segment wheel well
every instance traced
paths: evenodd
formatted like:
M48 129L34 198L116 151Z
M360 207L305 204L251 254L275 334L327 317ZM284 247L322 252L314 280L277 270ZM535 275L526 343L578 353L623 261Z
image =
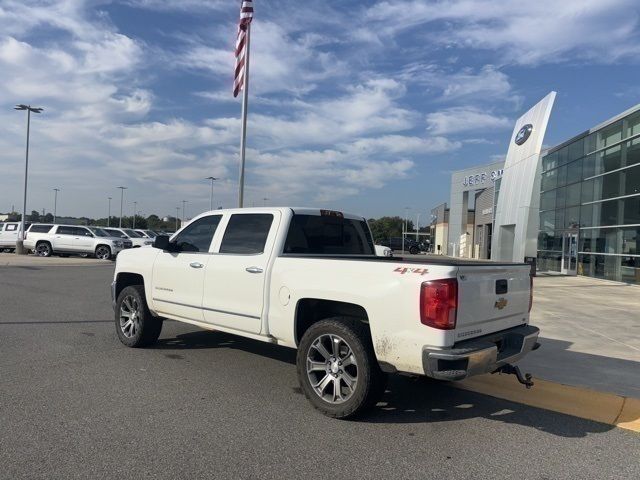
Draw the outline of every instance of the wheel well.
M111 247L109 245L105 244L98 244L97 246L96 244L95 250L96 250L100 247L107 247L111 252Z
M36 243L36 245L44 243L49 244L51 247L51 242L47 240L38 240Z
M320 320L338 316L344 316L357 318L368 325L369 319L366 311L362 306L350 303L323 299L306 298L300 300L297 305L296 310L294 333L296 345L298 345L307 329Z
M126 272L122 272L124 273L119 273L116 280L115 297L117 299L121 291L125 288L129 286L136 285L144 285L144 279L142 275Z

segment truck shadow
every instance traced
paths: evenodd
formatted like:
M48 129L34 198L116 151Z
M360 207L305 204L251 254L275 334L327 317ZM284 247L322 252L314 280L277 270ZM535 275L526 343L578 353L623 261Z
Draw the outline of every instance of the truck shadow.
M477 428L482 428L482 422L488 420L521 425L558 436L577 438L614 429L615 427L480 394L455 388L453 385L420 377L410 377L390 374L387 388L380 402L369 412L353 422L366 423L408 424L452 422L477 419ZM159 340L155 348L165 350L183 350L229 348L295 366L295 350L235 336L221 332L205 331L198 330ZM291 393L302 395L300 388L293 388ZM256 369L265 368L264 363L256 362Z

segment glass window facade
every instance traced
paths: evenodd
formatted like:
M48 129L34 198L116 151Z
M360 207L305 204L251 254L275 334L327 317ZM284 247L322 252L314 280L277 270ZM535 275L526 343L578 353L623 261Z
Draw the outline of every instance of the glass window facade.
M542 159L541 195L540 200L540 227L538 239L538 269L544 271L560 271L563 267L563 245L568 235L578 234L578 254L577 274L593 277L640 284L640 108L625 117L598 130L587 133L547 152Z

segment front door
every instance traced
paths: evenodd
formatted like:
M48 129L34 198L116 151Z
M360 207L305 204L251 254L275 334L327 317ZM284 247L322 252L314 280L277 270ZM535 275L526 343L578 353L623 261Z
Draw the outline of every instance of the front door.
M230 215L218 252L213 255L207 267L203 300L205 322L251 333L259 333L261 329L261 317L264 304L265 282L268 264L275 241L276 231L280 219L278 213L240 213Z
M158 254L154 263L152 279L152 302L154 309L158 314L181 319L202 322L204 318L202 311L202 297L206 268L211 258L210 249L213 237L222 215L208 215L195 220L181 231L172 242L171 251L163 251Z
M93 235L87 228L81 227L74 227L75 234L73 243L74 247L74 251L89 253L93 252L94 239Z
M574 231L570 232L566 232L563 234L562 257L561 273L568 275L577 275L577 257L578 233Z

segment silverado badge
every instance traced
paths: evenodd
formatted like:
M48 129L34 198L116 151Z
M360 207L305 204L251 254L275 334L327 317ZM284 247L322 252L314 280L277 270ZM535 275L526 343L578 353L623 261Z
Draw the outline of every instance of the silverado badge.
M495 302L494 307L500 310L501 310L507 306L508 301L504 298L501 298Z

